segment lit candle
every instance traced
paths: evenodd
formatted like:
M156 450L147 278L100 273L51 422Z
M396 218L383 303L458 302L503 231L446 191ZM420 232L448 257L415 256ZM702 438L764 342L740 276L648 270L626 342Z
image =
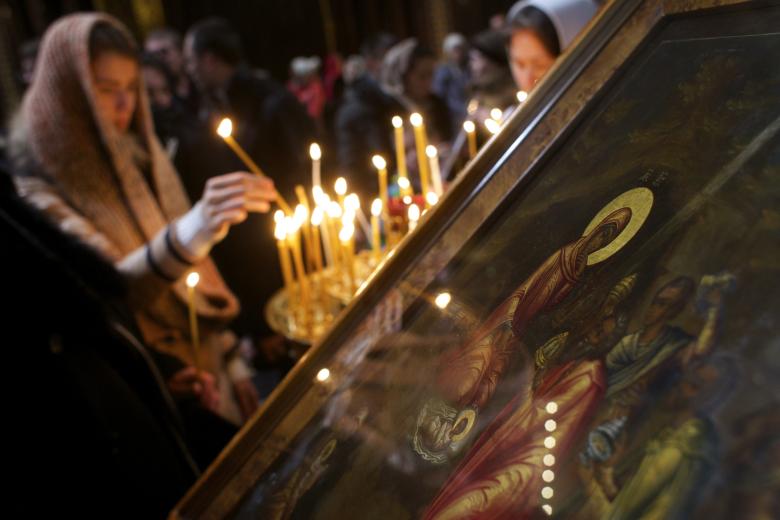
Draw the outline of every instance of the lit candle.
M386 161L379 155L374 155L372 159L373 165L377 169L378 175L379 196L382 201L384 208L388 208L388 187L387 178ZM402 178L408 185L408 177L399 177L399 186Z
M292 290L293 280L292 269L288 246L287 237L286 220L283 214L281 219L276 221L275 231L274 234L277 241L278 250L280 262L285 288L289 303L292 299Z
M436 193L432 192L428 192L428 194L426 194L426 202L428 206L433 206L438 203L439 199L438 195Z
M314 244L314 254L315 270L319 274L316 280L316 286L314 278L311 283L315 288L311 289L318 291L319 300L324 313L327 304L326 300L327 288L327 280L323 272L323 266L320 245L320 232L319 230L324 218L324 212L320 206L316 206L312 212L310 221L312 233L312 240Z
M476 129L475 124L470 120L466 120L463 124L463 128L467 136L468 142L469 158L472 159L476 156L477 152Z
M321 149L317 143L312 143L309 150L310 156L312 160L312 185L316 187L321 187Z
M312 233L312 239L314 246L314 257L315 267L320 273L323 269L323 264L320 245L321 243L320 232L319 230L324 218L324 213L321 207L317 206L312 212L310 221Z
M392 117L392 124L394 128L397 167L399 179L405 179L406 181L407 191L411 185L408 181L408 175L406 163L404 134L402 117L397 116ZM402 191L401 195L412 194Z
M325 265L333 265L334 262L329 231L327 223L326 221L324 225L321 226L322 238L322 243L325 255ZM324 192L320 186L314 186L312 189L313 198L317 207L320 208L323 213L323 220L326 216L326 213L330 200L329 196Z
M372 246L372 249L375 260L379 261L381 254L380 231L379 219L383 209L383 204L381 199L377 198L372 202L371 209Z
M217 133L251 171L257 175L262 176L266 176L260 168L243 149L232 136L233 127L232 122L229 118L223 118L217 129ZM276 203L288 214L292 214L292 210L280 193L277 195Z
M413 231L417 226L420 216L420 208L415 204L411 204L408 209L409 231Z
M427 137L425 132L425 128L422 116L416 112L410 115L410 121L414 129L415 141L421 185L423 194L429 192L429 167L425 152L427 144Z
M299 231L302 224L300 214L291 218L286 216L285 220L288 233L287 238L291 246L297 279L300 290L301 302L303 311L304 321L308 315L309 295L309 288L301 252L300 243L300 235Z
M347 191L347 182L344 177L340 177L335 181L334 188L338 198L338 202L342 209L344 208L344 198Z
M490 112L490 117L497 122L501 122L503 114L502 110L498 108L492 108Z
M313 270L314 260L313 247L311 237L311 231L309 221L310 212L307 206L302 203L295 207L293 218L299 223L303 234L303 242L305 246L304 255L307 272ZM301 193L304 189L299 185ZM299 191L296 187L296 192Z
M411 189L410 182L408 178L399 178L397 183L399 187L399 191L402 193L402 198L408 196L410 197Z
M431 177L433 188L433 192L440 197L443 193L443 187L440 170L438 155L436 147L432 145L428 145L426 148L426 154L428 158L431 172ZM425 192L427 197L427 192Z
M341 217L343 213L341 206L335 201L328 201L326 212L328 218L326 222L331 243L331 249L333 256L333 265L337 270L340 268L342 261L342 256L340 253L340 248L336 223Z
M357 217L364 235L367 238L370 232L370 226L367 218L361 207L360 199L356 193L351 193L345 197L345 211L351 211L353 215L353 222L355 216Z
M352 252L351 243L354 232L354 226L343 226L339 234L339 239L341 242L345 256L345 262L350 284L350 293L353 294L356 290L356 285L354 265L354 255Z
M500 126L498 122L494 120L489 118L484 121L484 124L487 130L492 134L496 134L500 130Z
M200 345L199 338L199 333L195 301L195 288L199 282L199 274L196 272L191 272L186 279L186 284L188 291L189 323L190 327L192 353L193 361L197 373L201 372L199 356Z

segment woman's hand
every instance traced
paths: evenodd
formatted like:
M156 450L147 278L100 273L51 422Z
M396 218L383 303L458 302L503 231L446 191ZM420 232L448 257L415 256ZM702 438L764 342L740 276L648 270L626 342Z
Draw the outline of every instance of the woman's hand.
M213 234L213 243L219 242L227 233L229 226L243 222L247 218L248 212L269 212L271 203L276 199L277 195L273 182L270 178L245 172L235 172L208 179L203 196L199 202L203 204L203 212L205 217L207 229Z
M177 223L177 236L182 246L193 256L198 258L206 255L212 247L226 236L230 226L243 222L247 217L249 212L268 212L277 195L273 182L270 178L251 174L246 172L235 172L208 179L202 198Z
M168 387L171 393L178 398L182 398L194 396L203 407L216 413L219 408L219 393L216 386L216 380L213 375L202 370L198 370L193 366L188 366L176 372L167 382Z

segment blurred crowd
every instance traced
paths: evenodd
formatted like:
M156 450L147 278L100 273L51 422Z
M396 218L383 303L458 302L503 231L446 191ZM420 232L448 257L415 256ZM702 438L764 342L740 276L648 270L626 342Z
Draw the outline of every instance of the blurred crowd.
M51 406L52 395L60 413L32 420L28 403L18 413L39 432L19 442L40 441L54 419L70 428L44 454L64 468L79 463L94 466L93 489L103 490L106 503L132 492L140 515L163 515L296 361L294 349L262 320L264 303L282 286L269 209L278 194L291 195L298 184L310 186L309 143L322 145L325 183L343 175L358 194L376 194L376 172L370 158L379 153L395 171L392 117L422 113L431 143L439 149L445 181L452 181L468 158L463 136L463 121L474 121L483 142L492 135L484 120L505 119L527 97L600 8L595 0L522 0L475 35L448 34L438 49L386 33L372 35L354 55L299 56L292 60L285 83L246 61L239 33L223 18L207 18L180 32L170 27L156 29L139 45L120 22L104 14L73 14L55 22L40 41L28 42L20 50L20 78L27 93L10 126L2 160L2 242L8 245L10 268L19 273L9 290L19 304L14 312L20 366L37 365L46 378L35 406ZM196 308L202 324L201 352L193 352L187 320L187 292L183 277L196 266L201 277ZM234 136L268 177L254 177L215 132L218 122L227 115L234 123ZM414 139L408 130L406 160L412 182L419 185ZM158 484L140 477L155 468ZM78 458L63 444L78 445Z

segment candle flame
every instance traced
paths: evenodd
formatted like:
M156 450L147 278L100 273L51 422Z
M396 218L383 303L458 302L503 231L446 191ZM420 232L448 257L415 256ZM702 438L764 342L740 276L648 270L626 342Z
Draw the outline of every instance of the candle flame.
M382 206L383 208L382 200L378 198L377 198L373 200L371 207L371 214L378 217L382 212Z
M435 158L437 155L437 150L435 146L433 145L428 145L426 148L426 155L430 158Z
M314 226L319 226L322 222L324 217L324 213L321 207L317 206L313 211L311 217L311 224Z
M402 198L403 203L407 205L411 204L413 199L412 198L411 196L407 195Z
M316 186L316 185L312 187L312 195L314 200L317 205L322 205L325 194L321 186Z
M351 208L346 208L342 216L342 226L354 226L354 222L356 218L356 212Z
M472 114L477 111L479 107L479 103L477 99L473 99L468 103L467 108L467 112L468 114Z
M408 209L408 217L410 221L416 222L419 220L420 216L420 208L415 204L411 204Z
M374 155L372 158L372 162L375 168L379 170L382 170L386 168L386 162L384 158L382 156L378 155Z
M500 126L498 122L492 119L487 119L483 122L488 131L492 134L496 134L500 130Z
M393 116L392 121L392 123L393 127L397 128L401 128L403 124L403 122L402 118L396 115L397 116Z
M354 226L343 226L339 233L339 238L341 242L345 243L350 241L354 232Z
M298 204L295 209L293 217L296 227L300 227L308 218L309 213L307 208L302 204Z
M404 190L408 189L410 186L410 182L408 178L406 177L399 177L397 183L399 187L400 188Z
M285 219L283 216L282 219L276 222L275 230L274 231L274 235L277 240L285 240L287 234L285 227Z
M451 294L448 292L442 292L437 295L434 301L437 307L441 309L445 309L449 304L451 300Z
M439 199L438 195L434 192L430 191L426 194L426 200L429 205L432 206L438 203Z
M474 121L466 120L468 121L464 121L463 126L464 131L468 133L472 133L475 132L476 128L474 123L472 122Z
M519 90L516 95L518 102L522 103L525 102L528 96L528 92L527 92L523 90Z
M323 382L330 378L330 372L328 368L323 368L317 372L316 378L318 381Z
M326 210L329 217L333 219L337 219L341 217L343 212L341 206L335 201L329 201Z
M361 208L360 200L357 194L352 193L347 195L344 202L345 208L354 212Z
M192 272L187 276L186 281L186 285L190 288L194 288L198 285L200 278L198 273L196 272Z
M491 118L497 121L499 121L502 119L503 113L501 109L497 108L493 108L492 110L491 108L490 114Z
M312 143L310 146L309 151L311 159L315 161L320 160L322 155L320 146L316 143Z
M418 127L422 125L423 123L423 118L420 113L414 112L416 113L412 113L410 117L410 121L413 126Z
M301 223L293 217L285 217L285 221L284 226L288 237L296 233L300 228Z
M225 139L231 136L233 128L232 121L228 118L223 118L220 123L217 129L218 135L224 139Z
M335 182L334 188L337 195L342 196L346 194L347 190L347 180L343 177L339 177Z
M274 222L278 224L278 223L284 219L285 215L283 210L279 209L278 210L274 212Z

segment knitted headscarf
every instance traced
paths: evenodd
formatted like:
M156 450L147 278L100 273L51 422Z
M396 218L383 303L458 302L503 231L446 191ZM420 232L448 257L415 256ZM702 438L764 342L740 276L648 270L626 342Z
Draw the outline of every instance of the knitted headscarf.
M414 38L409 38L400 42L388 50L383 60L380 81L383 89L400 101L410 109L414 108L410 100L406 97L404 80L412 65L412 60L415 50L418 46L418 40Z
M132 37L119 21L105 14L90 13L66 16L52 25L43 39L34 81L25 95L18 119L21 123L27 151L35 167L26 174L40 177L55 187L68 204L87 218L110 242L101 252L116 262L149 241L173 219L188 211L190 205L180 180L154 133L146 90L139 76L137 103L130 129L148 154L151 187L140 170L131 147L119 145L122 140L110 122L102 120L96 106L90 66L90 34L97 24L105 23L117 29L133 42ZM196 267L200 275L198 311L201 316L220 320L230 318L238 312L238 302L226 286L211 261L207 258ZM169 324L180 322L181 309L168 309L163 305L155 305L156 318ZM186 288L181 280L173 284L172 290L181 302L186 302ZM176 315L163 316L169 312Z

